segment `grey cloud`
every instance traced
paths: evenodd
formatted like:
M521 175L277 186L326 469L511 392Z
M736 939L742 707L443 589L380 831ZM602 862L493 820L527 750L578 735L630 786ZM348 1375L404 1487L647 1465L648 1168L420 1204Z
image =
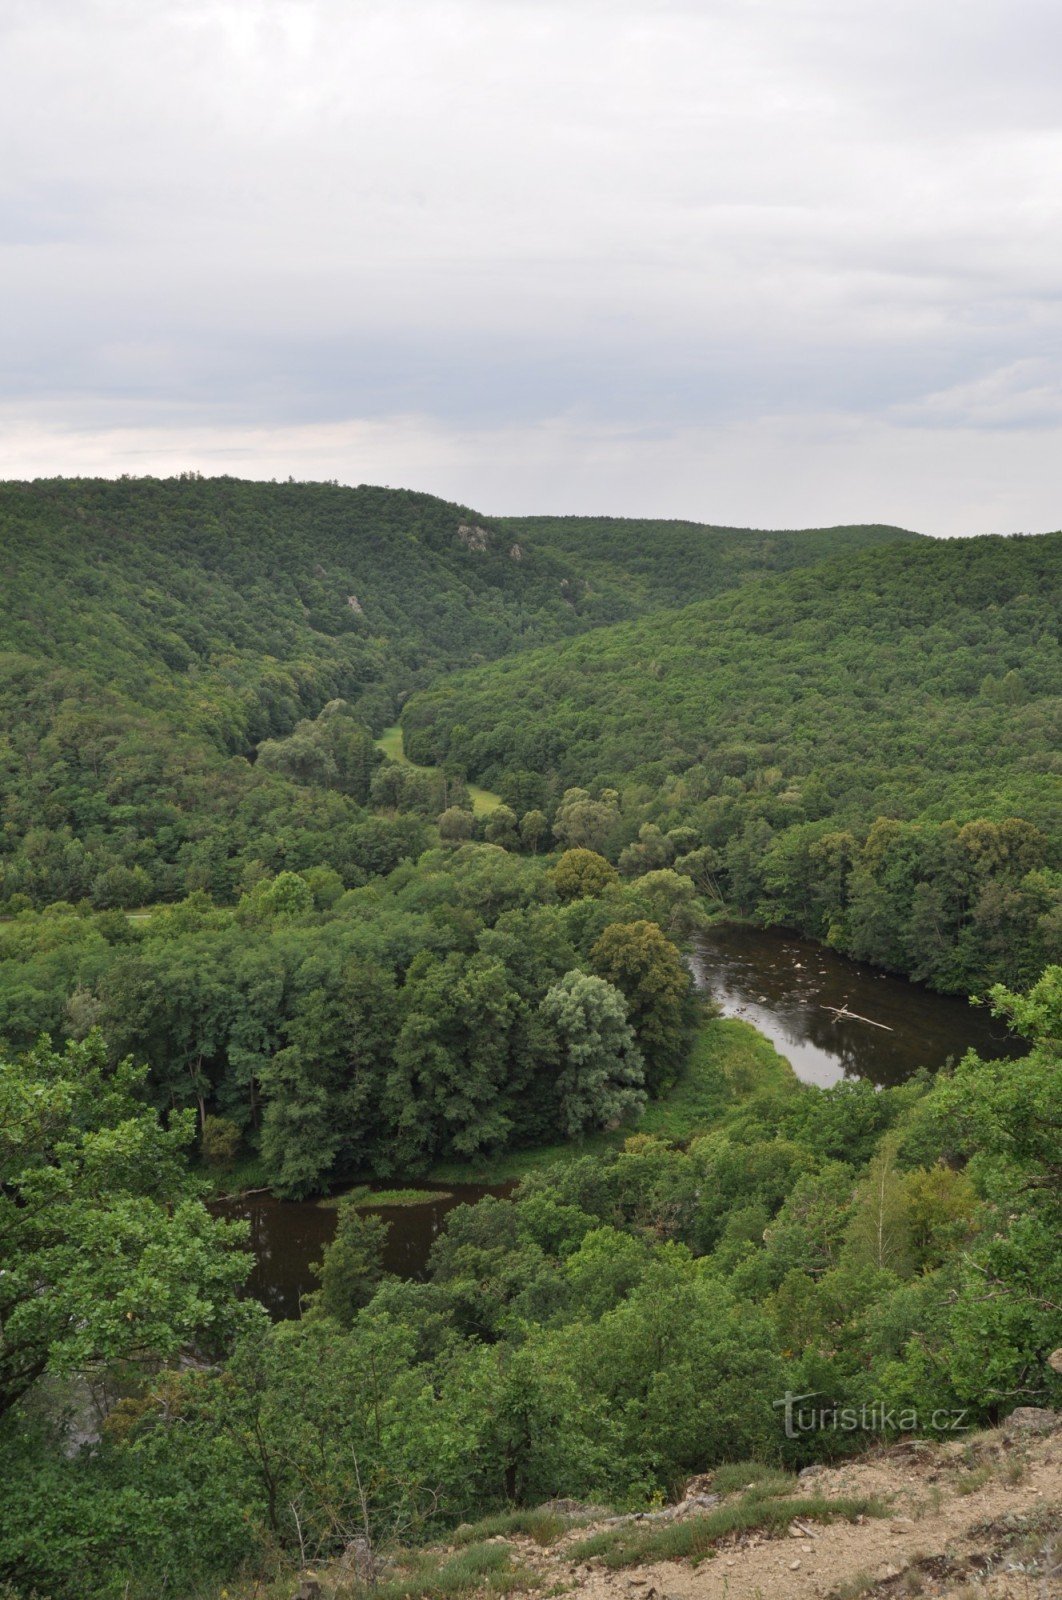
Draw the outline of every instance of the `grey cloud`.
M177 439L212 457L290 450L283 476L335 455L340 437L370 439L396 471L460 473L466 500L485 502L503 452L515 509L529 509L547 456L551 481L616 512L672 493L655 472L683 480L683 514L724 517L696 464L736 427L770 453L792 504L787 523L814 520L824 496L793 466L788 419L803 420L806 458L837 474L838 428L857 432L865 499L850 515L884 517L878 496L905 448L923 486L931 457L914 438L964 440L983 482L985 431L1008 435L998 491L1016 519L1050 508L1054 469L1046 454L1062 369L1059 52L1062 14L1045 0L898 0L890 6L843 0L299 0L8 0L0 31L0 261L6 318L0 380L9 444L53 438L57 470L95 429L99 459L122 471L121 451L166 453ZM764 464L757 456L745 509L724 519L763 522ZM1005 454L1024 429L1021 489Z

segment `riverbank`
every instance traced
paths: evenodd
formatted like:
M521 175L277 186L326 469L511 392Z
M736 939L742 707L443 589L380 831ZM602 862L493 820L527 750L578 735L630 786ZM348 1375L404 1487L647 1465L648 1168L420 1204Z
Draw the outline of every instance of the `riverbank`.
M418 1185L444 1187L466 1184L493 1186L517 1181L527 1173L552 1164L618 1148L633 1134L646 1134L683 1144L713 1126L735 1100L762 1090L786 1093L798 1093L801 1086L788 1060L751 1024L737 1019L710 1016L699 1024L686 1065L678 1081L661 1099L650 1104L636 1125L593 1134L580 1141L563 1141L469 1161L442 1160L417 1177ZM260 1157L251 1154L226 1171L202 1170L215 1199L232 1198L269 1188ZM378 1205L396 1202L376 1196L365 1203Z
M650 1135L682 1144L714 1126L733 1102L756 1092L799 1093L801 1086L790 1064L758 1030L745 1021L714 1016L703 1021L697 1030L689 1057L678 1082L660 1099L650 1104L636 1125L595 1133L580 1141L565 1141L528 1149L510 1151L476 1162L437 1162L424 1176L430 1183L470 1182L491 1185L520 1180L527 1173L553 1164L619 1148L634 1134Z

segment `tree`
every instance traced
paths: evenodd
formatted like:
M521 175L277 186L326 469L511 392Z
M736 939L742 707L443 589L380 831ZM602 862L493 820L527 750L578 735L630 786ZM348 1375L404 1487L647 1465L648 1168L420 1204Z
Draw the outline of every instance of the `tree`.
M533 854L538 854L549 836L549 824L545 813L537 809L532 809L525 812L520 821L519 827L521 843Z
M102 1039L96 1033L56 1054L45 1041L19 1061L0 1061L0 1412L1 1417L45 1374L81 1371L120 1359L145 1362L174 1357L187 1344L218 1350L257 1309L236 1303L235 1294L249 1267L240 1227L213 1220L195 1195L183 1156L196 1130L193 1112L174 1113L166 1130L138 1095L147 1071L126 1062L109 1069Z
M470 839L473 833L474 819L472 812L456 806L451 806L438 817L439 837L449 843L461 843Z
M598 851L604 846L609 834L619 818L619 805L617 792L609 789L602 792L600 799L594 800L584 788L569 788L564 795L555 815L554 834L558 841L568 847L579 847Z
M641 920L631 923L615 923L606 928L591 950L590 959L596 972L621 991L627 1000L629 1017L646 1063L645 1084L652 1096L673 1081L687 1046L690 1022L691 979L680 954L655 923Z
M561 899L567 901L581 898L599 896L612 885L619 882L619 873L603 856L585 847L566 850L548 876Z
M311 1267L319 1275L321 1287L308 1297L313 1313L332 1317L344 1327L350 1328L359 1309L368 1304L384 1275L382 1261L390 1226L382 1217L359 1209L357 1195L349 1195L340 1200L335 1237L325 1248L322 1260Z
M891 1271L902 1277L909 1273L911 1264L911 1224L903 1180L896 1166L897 1137L889 1134L882 1143L857 1194L855 1209L848 1230L847 1251L851 1264Z
M547 991L540 1009L557 1037L560 1063L556 1085L561 1126L567 1137L578 1137L590 1129L633 1119L645 1108L644 1064L627 1019L627 1008L622 994L607 981L573 969Z
M488 842L506 849L515 849L519 841L516 813L507 806L501 804L487 818L484 830L484 837Z

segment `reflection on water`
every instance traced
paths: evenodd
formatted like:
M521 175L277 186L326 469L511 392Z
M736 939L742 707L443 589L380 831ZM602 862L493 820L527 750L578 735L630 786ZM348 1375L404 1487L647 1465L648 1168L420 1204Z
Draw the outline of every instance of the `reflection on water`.
M267 1194L250 1194L239 1198L215 1202L210 1208L217 1217L248 1222L255 1265L247 1281L247 1292L260 1299L275 1320L298 1317L302 1297L318 1285L310 1264L319 1261L324 1247L334 1236L337 1215L335 1207L315 1201L281 1201ZM385 1269L409 1280L424 1277L429 1253L446 1214L459 1204L474 1203L488 1194L503 1196L512 1191L511 1183L490 1188L478 1185L451 1185L445 1199L437 1198L415 1206L382 1206L373 1210L391 1225L383 1260Z
M719 924L699 940L691 962L699 986L712 995L726 1015L745 1019L769 1037L803 1081L826 1087L845 1076L860 1076L882 1085L900 1082L921 1066L936 1070L973 1048L986 1057L1021 1054L1024 1047L999 1019L959 998L939 995L921 986L854 961L783 930ZM830 1007L856 1012L867 1021L835 1017Z

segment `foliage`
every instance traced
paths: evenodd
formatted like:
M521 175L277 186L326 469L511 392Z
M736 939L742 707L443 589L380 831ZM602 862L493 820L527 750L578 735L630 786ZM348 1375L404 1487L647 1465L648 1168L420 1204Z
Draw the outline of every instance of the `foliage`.
M189 1184L182 1157L193 1133L191 1117L178 1114L167 1131L135 1093L145 1076L125 1061L110 1069L98 1034L57 1054L43 1044L20 1061L0 1061L0 1390L0 1419L46 1375L82 1371L120 1359L144 1363L170 1357L194 1342L221 1350L240 1321L231 1297L248 1269L239 1228L211 1220Z
M1003 1080L996 1064L969 1057L950 1075L872 1094L878 1118L870 1134L858 1095L776 1082L774 1070L721 1084L712 1125L681 1149L641 1133L607 1154L576 1156L525 1179L513 1201L492 1200L451 1211L423 1284L381 1279L371 1296L373 1241L353 1205L343 1218L356 1226L338 1247L340 1303L288 1324L250 1327L221 1369L164 1371L112 1411L100 1446L66 1459L18 1406L0 1432L8 1517L0 1534L0 1573L65 1600L85 1591L111 1596L157 1592L167 1571L185 1585L339 1554L368 1523L373 1543L421 1543L459 1522L488 1518L455 1542L475 1552L478 1540L534 1527L525 1514L557 1493L600 1503L645 1505L695 1473L719 1466L721 1488L753 1487L700 1520L609 1531L584 1551L610 1563L708 1554L717 1539L742 1528L782 1528L795 1516L874 1514L873 1504L825 1507L777 1470L860 1446L868 1436L830 1432L789 1439L781 1425L780 1396L814 1390L823 1407L915 1406L923 1420L958 1408L969 1425L994 1421L1017 1403L1057 1403L1062 1388L1047 1359L1055 1345L1061 1228L1051 1146L1031 1126L1058 1072L1057 970L1025 997L999 992L994 1003L1032 1028L1037 1069ZM432 1562L415 1559L394 1581L412 1594ZM865 1130L841 1152L845 1127ZM912 1256L890 1248L894 1232Z
M630 873L677 865L702 892L767 921L793 926L866 960L963 993L999 980L1024 988L1058 951L1062 928L1056 747L1060 683L1057 642L1062 534L1049 537L902 543L836 556L819 566L747 583L737 592L460 674L413 696L402 714L407 737L428 760L451 761L510 798L529 770L541 774L539 802L555 796L557 838L603 852ZM1020 681L1020 696L1001 690Z

